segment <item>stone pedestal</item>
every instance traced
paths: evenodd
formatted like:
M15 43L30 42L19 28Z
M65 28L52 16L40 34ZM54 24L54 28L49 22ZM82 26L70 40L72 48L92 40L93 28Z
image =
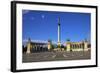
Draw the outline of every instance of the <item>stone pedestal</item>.
M27 53L26 51L27 54L31 53L30 49L31 51L31 44L29 42L27 45Z
M67 44L66 49L67 47L67 51L70 51L70 44Z
M52 45L48 44L48 50L50 51L51 46Z
M88 51L88 43L86 42L84 42L84 51Z

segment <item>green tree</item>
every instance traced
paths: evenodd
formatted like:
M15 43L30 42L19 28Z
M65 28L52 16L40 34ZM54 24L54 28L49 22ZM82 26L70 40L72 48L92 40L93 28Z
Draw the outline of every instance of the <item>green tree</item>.
M65 40L68 42L71 40L69 39Z

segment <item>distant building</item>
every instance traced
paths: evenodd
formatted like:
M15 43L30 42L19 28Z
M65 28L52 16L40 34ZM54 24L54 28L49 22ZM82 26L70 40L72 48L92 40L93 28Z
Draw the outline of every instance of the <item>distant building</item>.
M72 42L68 41L66 44L66 51L86 51L90 50L91 46L91 44L90 43L86 41L78 42Z
M88 41L74 42L68 41L67 40L66 45L62 45L60 48L60 49L57 47L53 47L53 45L51 41L49 39L48 42L42 43L44 42L36 42L32 41L29 39L28 41L25 49L27 54L36 52L40 52L51 51L89 51L91 49L91 45Z
M42 52L47 51L48 51L48 44L46 43L40 42L36 42L32 41L29 39L26 46L27 48L26 54L27 53L40 52L44 51Z

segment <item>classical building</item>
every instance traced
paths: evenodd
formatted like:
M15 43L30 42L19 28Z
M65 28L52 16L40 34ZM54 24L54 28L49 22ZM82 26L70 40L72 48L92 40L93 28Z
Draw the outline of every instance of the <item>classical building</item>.
M91 45L88 41L76 42L70 42L69 40L66 44L66 51L86 51L90 50L91 46Z
M57 48L51 49L53 48L52 45L53 45L51 41L49 39L48 42L42 43L44 42L37 42L31 41L29 38L26 46L27 48L26 52L27 54L35 52L40 52L51 51L55 50L53 51L87 51L91 49L91 45L88 41L74 42L68 41L66 42L66 46L63 45L63 48L61 45L60 49L56 47ZM58 45L57 44L57 46L58 46Z
M48 44L46 43L40 42L36 42L32 41L29 39L26 46L27 48L26 54L27 53L40 52L48 51Z

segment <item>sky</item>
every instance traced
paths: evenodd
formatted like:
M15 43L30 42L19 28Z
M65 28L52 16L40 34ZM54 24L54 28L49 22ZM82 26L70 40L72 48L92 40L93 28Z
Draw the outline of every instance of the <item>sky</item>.
M57 38L58 32L57 33L58 29L58 18L60 18L61 38L61 43L66 42L67 39L70 39L70 41L75 42L83 41L84 39L88 39L88 40L90 39L91 27L91 14L89 13L84 13L68 12L63 12L47 11L42 11L26 10L22 10L22 39L25 40L29 38L32 40L39 40L44 41L44 40L46 41L50 39L51 40L57 42L58 36Z

